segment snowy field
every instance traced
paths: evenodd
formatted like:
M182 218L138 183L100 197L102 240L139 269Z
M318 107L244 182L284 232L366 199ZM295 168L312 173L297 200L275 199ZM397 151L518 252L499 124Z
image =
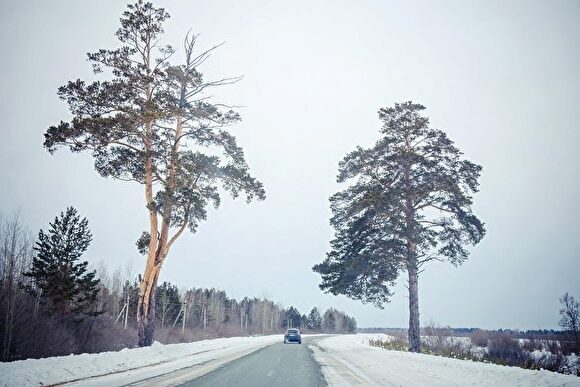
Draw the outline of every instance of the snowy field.
M360 334L354 335L327 337L312 345L316 359L322 366L322 370L326 380L330 386L465 386L491 386L495 387L506 386L580 386L580 377L565 375L547 371L537 371L478 362L454 359L429 355L387 350L366 345L369 339L386 338L379 335L370 335Z
M202 341L193 343L165 345L157 343L148 348L127 349L117 352L110 352L18 361L10 363L0 363L0 386L29 386L52 385L81 386L118 386L133 383L137 385L177 385L205 374L228 362L271 344L280 342L280 334L275 336L228 338ZM384 338L383 335L357 335L333 336L322 335L315 337L310 345L316 359L321 365L324 376L330 386L492 386L580 386L580 378L546 371L536 371L413 353L392 351L368 346L369 338Z

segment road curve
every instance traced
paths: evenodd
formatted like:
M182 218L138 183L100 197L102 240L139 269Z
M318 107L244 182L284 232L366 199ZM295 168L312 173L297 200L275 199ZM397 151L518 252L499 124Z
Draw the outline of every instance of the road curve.
M278 387L293 386L326 386L319 364L314 360L312 352L308 347L317 338L307 337L303 338L302 344L283 344L281 335L280 343L274 344L228 363L209 373L181 385L189 387L210 386L234 386L245 387L274 386Z

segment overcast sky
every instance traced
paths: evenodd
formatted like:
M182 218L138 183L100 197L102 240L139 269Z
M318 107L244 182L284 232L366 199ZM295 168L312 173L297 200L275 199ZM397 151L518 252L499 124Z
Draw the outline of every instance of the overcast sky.
M475 198L474 212L486 223L488 234L459 269L439 262L427 267L419 281L421 322L433 321L458 327L509 328L557 328L559 296L567 291L580 297L580 204L580 2L576 1L303 1L156 1L171 14L163 41L178 46L189 29L200 34L200 48L226 42L201 69L208 78L245 75L242 82L214 91L216 100L242 106L243 122L231 129L244 149L253 173L264 183L268 200L248 205L242 200L226 200L194 234L184 234L169 255L160 278L184 287L214 287L225 290L230 297L265 296L306 313L313 307L336 307L357 318L360 326L407 326L407 293L402 280L391 303L383 311L345 298L322 294L318 287L320 277L310 268L324 259L332 234L328 197L340 187L334 182L339 161L358 145L369 146L379 137L377 109L410 99L425 105L433 126L445 130L469 159L484 166L479 194ZM9 215L20 209L23 220L35 234L70 204L88 219L95 239L85 257L93 264L102 259L112 271L133 262L133 275L142 270L144 259L136 253L135 240L148 225L142 186L98 177L89 154L72 154L64 148L52 156L42 148L44 130L71 116L56 94L56 88L71 79L93 79L85 53L116 46L115 33L124 5L122 1L0 1L0 211Z

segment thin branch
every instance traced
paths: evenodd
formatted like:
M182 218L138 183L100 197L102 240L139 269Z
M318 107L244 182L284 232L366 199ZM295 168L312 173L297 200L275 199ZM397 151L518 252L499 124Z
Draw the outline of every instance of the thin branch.
M236 109L245 108L248 106L242 105L230 105L222 103L214 103L213 106L216 107L221 107L229 109Z
M411 148L413 148L425 141L430 137L426 136L424 137L415 143L413 144L411 144Z
M157 171L152 172L154 173L156 180L157 180L164 184L165 185L167 185L166 180L163 178L161 176Z
M429 206L436 209L441 211L446 212L453 214L455 214L454 212L448 209L443 208L438 206L436 206L432 204L429 205Z
M145 183L143 181L135 178L125 178L118 176L114 176L115 179L128 182L134 181L139 183L141 184Z
M418 266L420 267L424 265L426 263L432 261L444 262L444 260L435 256L430 256L426 258L421 260L418 260Z
M179 237L184 231L187 227L188 224L189 212L187 212L182 226L180 228L173 236L169 241L167 245L166 250L169 251L169 250L173 244Z
M210 81L205 83L186 93L186 98L189 98L197 94L198 94L204 90L209 87L215 87L219 86L230 85L238 82L243 79L243 76L239 76L237 77L232 77L219 79L214 81Z
M423 223L430 224L430 225L444 227L444 225L443 223L435 222L427 220L420 220L416 221L419 223Z
M196 67L200 65L208 59L212 51L220 47L226 43L222 41L222 43L215 45L209 49L201 53L187 64L191 66L192 67ZM193 46L195 43L199 35L195 35L195 37L192 41L191 48L192 48L191 52L193 52Z
M424 199L422 199L418 201L416 206L413 208L416 210L420 210L427 207L432 205L436 203L437 203L438 199L434 199L427 202L423 204L419 205L418 204Z
M123 143L125 142L116 141L112 141L109 143L114 144L126 147L139 153L143 153L144 151L129 144Z

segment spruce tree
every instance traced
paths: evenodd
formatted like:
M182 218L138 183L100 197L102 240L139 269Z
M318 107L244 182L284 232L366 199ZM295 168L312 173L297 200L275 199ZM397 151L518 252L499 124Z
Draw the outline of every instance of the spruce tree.
M96 272L87 270L88 262L79 260L88 247L92 239L86 218L81 219L74 207L68 207L65 212L61 212L49 226L48 231L40 230L37 241L34 247L35 254L30 271L25 274L31 277L35 286L28 289L35 292L41 292L42 299L47 301L49 311L53 314L59 314L63 316L73 315L78 317L83 313L88 314L92 313L91 309L97 298L99 281L96 277Z
M328 308L323 315L322 326L324 332L329 333L334 333L336 330L336 310L333 308Z
M302 317L300 313L295 307L292 306L283 312L284 313L281 322L283 327L288 328L299 328L301 323L301 317Z
M317 307L313 307L309 314L308 319L308 328L314 330L320 330L322 327L322 318L319 311Z
M463 159L460 151L442 130L430 128L429 119L421 114L425 107L410 101L379 110L379 117L383 123L381 137L371 149L359 147L339 163L338 183L354 182L350 186L331 197L332 224L336 231L327 258L312 269L322 275L321 289L332 294L340 294L381 307L393 296L391 289L400 273L407 272L409 295L409 351L420 351L418 287L418 277L423 265L431 261L447 261L457 266L469 257L464 245L476 245L485 235L484 224L472 213L472 193L477 192L481 166Z

